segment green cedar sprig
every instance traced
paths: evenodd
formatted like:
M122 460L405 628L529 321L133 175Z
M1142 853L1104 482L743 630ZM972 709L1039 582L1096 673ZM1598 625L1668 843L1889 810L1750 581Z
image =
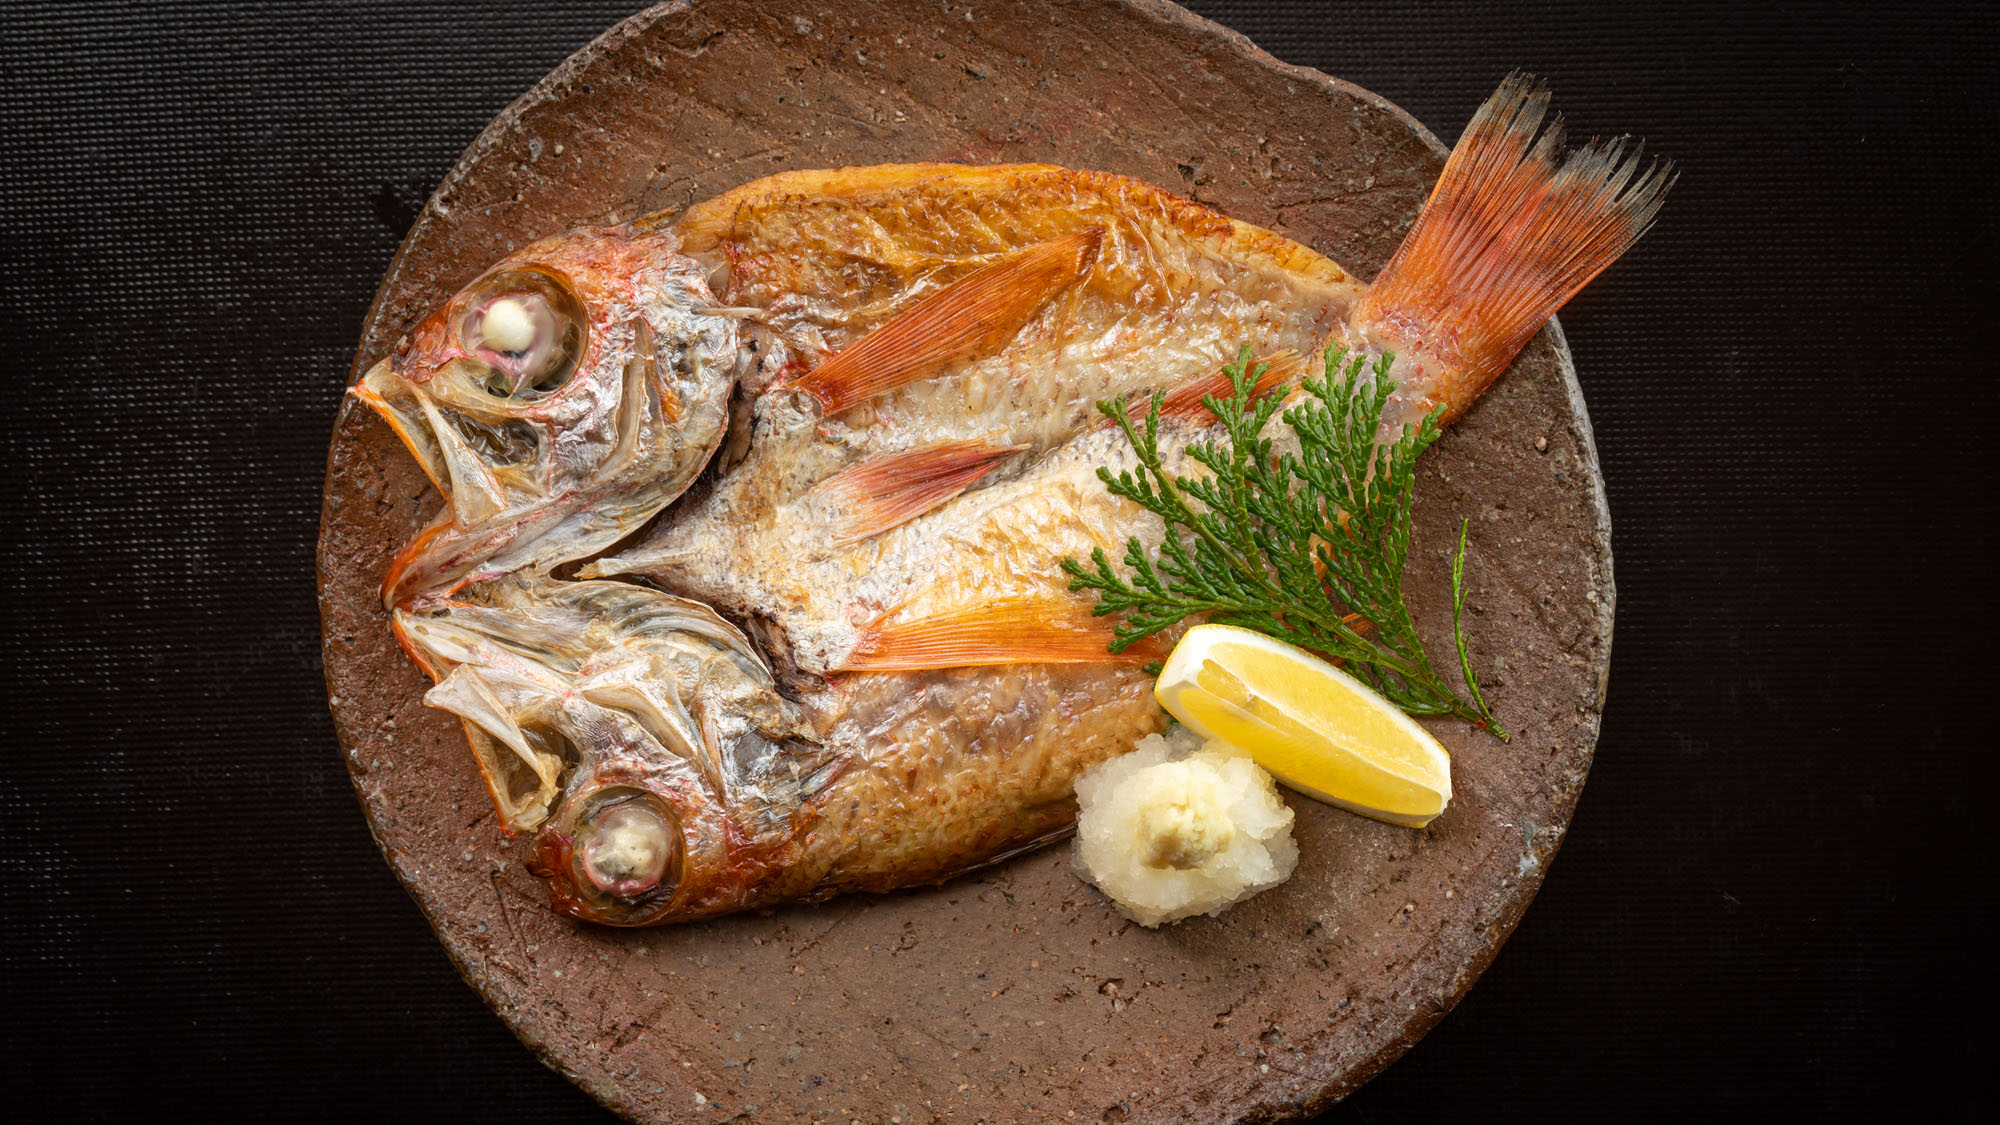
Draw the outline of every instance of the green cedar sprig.
M1163 469L1159 447L1160 393L1140 423L1133 420L1124 397L1097 404L1121 429L1137 454L1138 470L1097 470L1108 490L1160 516L1168 530L1155 559L1134 536L1123 557L1131 579L1114 570L1102 548L1094 550L1089 568L1069 557L1061 562L1073 589L1097 592L1096 615L1124 613L1109 649L1116 653L1197 613L1214 622L1245 627L1337 660L1402 710L1413 715L1455 714L1507 740L1481 695L1463 631L1465 523L1451 570L1454 638L1468 697L1462 697L1438 675L1422 645L1403 595L1417 457L1441 435L1437 413L1388 442L1376 441L1381 415L1394 386L1388 378L1392 357L1382 354L1364 380L1364 358L1329 347L1322 378L1304 380L1305 395L1282 415L1297 437L1300 451L1276 457L1264 432L1284 396L1254 393L1265 364L1252 365L1248 347L1226 371L1234 391L1228 400L1205 396L1204 405L1226 428L1227 442L1189 444L1185 454L1208 470L1207 475L1173 476Z

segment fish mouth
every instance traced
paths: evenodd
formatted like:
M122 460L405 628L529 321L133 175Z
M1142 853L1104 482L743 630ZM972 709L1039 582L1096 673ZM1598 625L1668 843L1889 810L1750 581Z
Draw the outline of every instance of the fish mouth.
M505 511L520 492L537 493L543 490L534 470L541 457L541 435L532 423L497 412L475 413L462 406L442 404L419 383L396 372L394 359L383 359L356 382L353 394L388 424L450 506L454 524L463 528L484 522ZM465 364L471 361L457 359L451 364Z
M424 384L474 361L455 358L421 381L404 376L392 357L376 364L355 383L351 393L389 426L446 502L444 509L397 554L381 586L386 604L408 608L424 597L447 595L479 576L482 557L513 536L506 533L511 525L527 522L527 513L546 496L544 441L539 428L527 420L465 404L441 402Z

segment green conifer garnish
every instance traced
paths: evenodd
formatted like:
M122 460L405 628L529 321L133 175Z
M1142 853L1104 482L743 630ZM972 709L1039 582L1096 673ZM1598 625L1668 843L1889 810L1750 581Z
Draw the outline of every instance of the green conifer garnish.
M1090 567L1068 557L1061 562L1073 590L1097 591L1096 614L1124 613L1109 647L1113 653L1199 613L1218 623L1248 628L1337 660L1403 711L1415 715L1455 714L1507 740L1481 695L1462 628L1467 524L1463 523L1451 570L1453 627L1466 696L1441 679L1423 648L1403 593L1417 457L1441 435L1436 413L1385 444L1376 440L1382 412L1394 386L1388 379L1391 357L1382 354L1364 379L1365 358L1331 347L1324 355L1324 378L1304 380L1305 396L1282 414L1299 440L1300 452L1274 457L1264 431L1284 396L1253 391L1264 364L1252 365L1247 346L1226 370L1234 391L1228 400L1207 396L1203 403L1227 430L1227 442L1190 444L1186 453L1210 473L1176 477L1162 470L1158 422L1164 395L1156 393L1142 423L1133 421L1124 398L1098 403L1130 440L1139 461L1138 471L1097 470L1108 489L1160 516L1168 531L1155 560L1134 536L1123 557L1131 579L1114 570L1102 548L1093 552Z

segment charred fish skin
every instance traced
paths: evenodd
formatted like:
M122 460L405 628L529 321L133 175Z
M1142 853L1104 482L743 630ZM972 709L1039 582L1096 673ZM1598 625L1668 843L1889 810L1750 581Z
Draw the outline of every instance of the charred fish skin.
M1061 835L1073 819L1072 779L1165 724L1140 665L1152 652L1108 653L1111 625L1068 589L1055 560L1164 534L1151 515L1106 493L1096 470L1130 466L1131 449L1094 411L1097 399L1161 393L1162 456L1177 465L1188 442L1214 434L1200 401L1244 344L1263 355L1261 387L1282 391L1328 343L1397 354L1385 437L1431 412L1460 416L1558 307L1644 233L1673 177L1613 142L1560 158L1545 89L1515 75L1478 112L1403 245L1371 286L1306 247L1128 178L1040 165L909 165L778 174L666 219L558 237L514 256L456 299L357 389L402 435L448 501L437 522L411 542L385 584L404 645L437 683L426 700L460 716L507 830L536 833L536 863L558 911L592 922L651 926L832 895L933 883ZM495 467L506 442L448 444L451 419L415 372L448 370L489 397L535 401L551 349L537 349L549 307L591 324L594 403L559 423L580 432L640 435L573 442L572 487L519 488ZM703 356L687 380L659 382L657 405L620 392L665 340ZM550 569L601 552L663 508L650 532L559 582ZM473 351L446 330L479 317ZM542 292L536 271L554 275L573 298ZM707 461L707 483L673 503ZM741 411L723 443L732 387Z

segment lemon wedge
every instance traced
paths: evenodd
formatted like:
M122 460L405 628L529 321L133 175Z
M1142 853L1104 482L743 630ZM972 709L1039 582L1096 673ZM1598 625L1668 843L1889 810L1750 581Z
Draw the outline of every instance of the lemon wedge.
M1174 649L1154 687L1159 704L1196 733L1240 747L1282 783L1318 799L1393 824L1422 828L1443 811L1451 797L1450 760L1447 751L1412 719L1354 677L1293 646L1253 631L1232 626L1205 624L1191 628Z

